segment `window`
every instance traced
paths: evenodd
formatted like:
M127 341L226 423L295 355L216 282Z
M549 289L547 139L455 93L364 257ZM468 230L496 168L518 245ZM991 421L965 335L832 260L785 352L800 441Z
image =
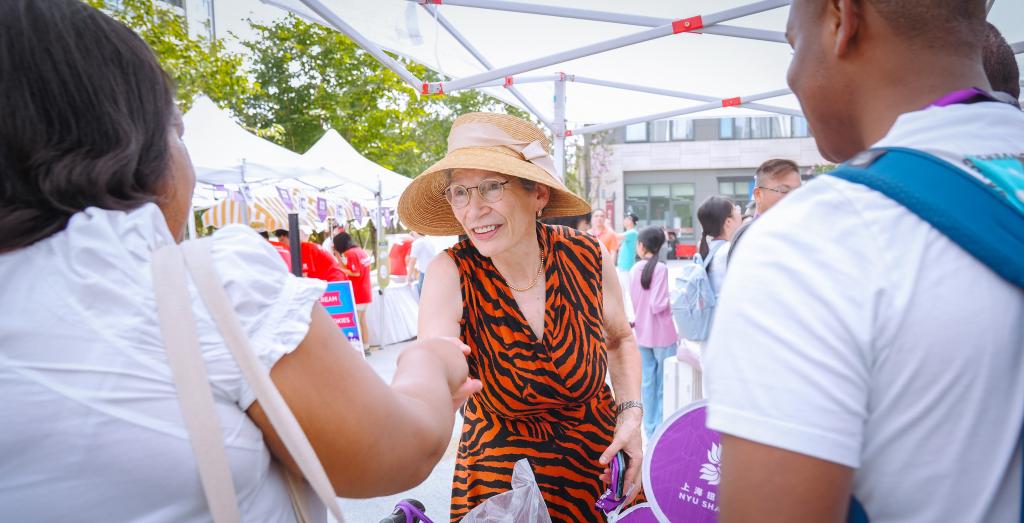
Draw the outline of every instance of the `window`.
M673 119L671 122L671 128L672 140L694 140L695 138L694 124L693 120L683 119Z
M647 122L635 124L626 126L626 142L644 142L648 141L648 135Z
M802 117L792 117L792 137L809 137L810 135L808 123L806 119Z
M741 178L719 178L719 194L722 196L731 200L742 208L745 208L746 204L751 200L754 182L752 178L747 177Z
M626 184L625 189L625 211L636 213L639 219L638 226L643 227L654 225L658 225L673 229L680 229L685 233L692 233L693 223L693 202L695 194L695 186L689 182L679 184Z
M670 129L670 120L657 120L659 121L650 122L651 131L650 142L667 142L671 140Z
M789 137L790 123L790 117L743 117L734 119L735 123L735 137L741 139L751 139L780 138Z
M723 118L719 120L719 135L720 139L734 139L734 123L733 118Z

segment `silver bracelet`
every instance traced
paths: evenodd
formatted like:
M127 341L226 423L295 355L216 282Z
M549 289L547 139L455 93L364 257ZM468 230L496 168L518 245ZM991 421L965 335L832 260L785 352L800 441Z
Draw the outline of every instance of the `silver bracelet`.
M618 404L617 408L616 417L620 415L626 410L632 408L639 408L642 415L643 411L643 406L641 402L634 400L630 400Z

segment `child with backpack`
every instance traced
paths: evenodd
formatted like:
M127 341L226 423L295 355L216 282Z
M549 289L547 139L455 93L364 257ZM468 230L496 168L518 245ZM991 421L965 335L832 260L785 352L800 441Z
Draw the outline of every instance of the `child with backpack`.
M652 226L638 232L637 253L642 259L630 269L630 294L635 315L635 330L642 361L642 394L644 406L644 429L648 439L652 438L655 429L662 419L664 360L676 353L677 332L673 321L668 288L668 270L665 264L659 262L659 253L665 241L665 235L660 227Z
M691 264L684 265L681 273L676 279L672 295L672 311L680 336L690 342L701 342L707 339L711 324L714 308L724 280L731 237L741 223L739 209L730 200L717 196L711 196L698 208L698 216L702 229L699 251ZM690 363L697 363L686 359Z

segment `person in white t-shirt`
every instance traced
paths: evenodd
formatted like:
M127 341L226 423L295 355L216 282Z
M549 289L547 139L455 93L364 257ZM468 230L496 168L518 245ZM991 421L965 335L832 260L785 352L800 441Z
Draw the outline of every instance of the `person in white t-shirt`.
M431 239L413 231L414 240L410 249L409 260L409 264L412 269L411 279L418 282L419 288L421 292L427 269L439 251L433 243Z
M158 323L152 266L154 250L183 240L196 177L182 139L183 127L169 79L144 41L123 24L79 0L5 0L0 5L0 199L0 409L0 519L5 521L162 522L209 522L211 517ZM209 238L212 262L250 344L310 441L338 496L371 497L410 489L427 477L450 441L455 409L480 384L467 381L466 347L450 339L424 340L406 348L389 387L350 345L319 302L326 283L289 275L277 252L251 228L233 224ZM291 522L296 520L281 465L297 470L191 283L192 313L242 521ZM326 521L326 510L309 511L314 521Z
M1021 511L1021 436L1024 402L1024 294L907 209L867 187L826 176L813 181L779 204L745 235L743 253L731 262L704 360L709 427L720 432L723 440L719 521L844 521L853 496L873 523L901 523L1017 521ZM869 147L907 147L934 154L970 172L964 157L993 155L1024 156L1024 114L1008 104L987 101L938 107L931 105L949 93L973 87L989 88L980 60L985 1L794 0L786 34L795 51L788 81L801 103L823 156L841 163Z

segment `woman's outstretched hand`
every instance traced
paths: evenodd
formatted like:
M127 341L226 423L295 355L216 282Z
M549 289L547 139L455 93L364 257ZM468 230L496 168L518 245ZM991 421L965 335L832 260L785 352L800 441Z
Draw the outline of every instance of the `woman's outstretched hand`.
M430 352L439 358L445 365L447 369L446 377L451 393L453 411L457 411L472 395L480 391L482 387L480 380L469 377L466 358L471 351L470 347L454 337L433 337L414 341L404 350L408 351L421 350Z

